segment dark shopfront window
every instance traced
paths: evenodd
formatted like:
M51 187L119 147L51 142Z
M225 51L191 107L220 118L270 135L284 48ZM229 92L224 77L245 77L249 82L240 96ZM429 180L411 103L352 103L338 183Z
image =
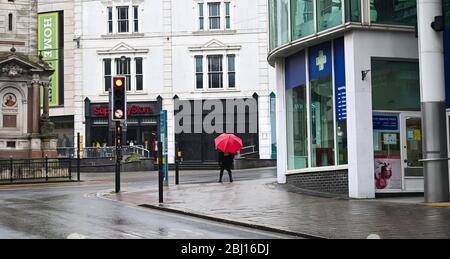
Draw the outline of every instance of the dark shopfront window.
M128 108L128 116L127 125L124 129L124 145L129 145L132 140L134 145L141 145L145 148L151 151L154 147L153 141L157 140L159 116L160 109L158 102L148 102L146 103L129 103ZM91 147L95 144L97 146L102 146L105 144L108 146L113 146L115 131L114 127L109 125L109 113L108 104L103 103L99 104L88 104L89 109L86 118L86 146Z
M404 0L400 1L396 0L370 0L370 14L372 23L385 24L397 25L414 26L417 21L417 15L416 0Z
M211 134L205 133L200 134L192 133L182 133L175 136L177 145L183 153L183 159L187 162L213 162L217 161L217 152L214 141L221 133L215 133ZM247 133L243 134L235 134L243 140L244 147L255 146L257 152L259 145L258 133ZM250 116L258 116L258 114L250 114L250 110L246 110L246 132L250 131L249 121L250 123ZM234 126L235 130L238 129L237 115L235 112L235 119ZM195 129L195 120L193 114L191 118L192 125ZM204 110L202 118L205 119L209 112ZM226 101L222 99L224 109L226 112ZM194 105L191 101L191 108L194 109ZM224 114L224 122L226 122L226 114ZM227 128L225 124L224 126L225 130Z

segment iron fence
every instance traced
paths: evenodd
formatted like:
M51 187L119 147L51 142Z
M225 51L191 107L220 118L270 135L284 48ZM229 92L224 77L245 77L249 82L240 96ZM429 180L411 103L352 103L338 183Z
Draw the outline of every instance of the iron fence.
M68 158L51 159L47 158L41 159L23 159L19 160L15 159L4 160L0 160L0 184L19 182L42 181L48 181L57 179L60 180L66 179L71 180L72 166L72 161Z
M85 148L81 151L81 155L85 158L114 158L116 153L116 147L105 146L103 147L89 147ZM143 158L152 158L152 152L146 149L142 146L124 146L122 149L122 154L125 156L137 155ZM75 158L78 156L76 155L77 149L75 148L58 148L57 151L59 157L64 158Z

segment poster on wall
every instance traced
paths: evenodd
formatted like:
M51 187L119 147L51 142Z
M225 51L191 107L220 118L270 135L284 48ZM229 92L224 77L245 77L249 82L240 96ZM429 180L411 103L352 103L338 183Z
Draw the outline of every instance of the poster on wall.
M400 190L403 188L402 183L402 175L401 158L393 156L389 157L383 157L375 157L375 181L377 190Z
M59 87L62 87L61 80L62 76L60 67L62 67L61 53L59 53L59 49L62 49L62 42L60 33L61 19L60 20L61 12L53 12L47 13L38 14L38 49L40 57L54 68L54 74L50 77L51 83L49 89L49 101L50 107L53 107L61 105L61 99L60 93L62 93ZM41 104L43 94L41 90Z

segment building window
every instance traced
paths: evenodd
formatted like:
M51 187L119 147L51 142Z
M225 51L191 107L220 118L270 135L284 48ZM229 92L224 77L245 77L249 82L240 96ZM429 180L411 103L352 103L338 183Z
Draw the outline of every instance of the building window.
M104 75L105 87L104 85L105 92L108 92L112 84L112 76L122 76L126 77L126 87L127 91L132 92L142 92L144 89L144 72L143 74L144 69L143 58L141 57L137 57L132 60L132 58L126 58L124 62L122 62L121 58L109 59L111 58L103 59L104 69ZM113 67L112 61L114 61L115 69ZM115 71L115 74L112 72Z
M209 11L209 29L213 30L218 29L220 29L220 19L221 21L220 14L220 3L208 3Z
M416 61L407 62L387 60L380 60L374 59L372 62L372 83L373 109L380 111L421 111L420 92L420 86L419 63ZM389 81L385 79L389 77Z
M116 64L116 74L118 75L125 76L127 80L126 81L127 91L131 91L132 90L131 73L131 60L130 58L126 58L125 62L122 62L120 58L116 58L115 60Z
M370 0L370 15L372 23L386 24L399 25L414 26L417 22L417 15L416 0L404 0L400 1L396 0Z
M269 0L269 5L270 27L270 48L273 49L286 43L289 41L289 0Z
M292 40L299 39L314 33L314 7L313 0L291 0L291 20Z
M361 22L361 1L359 0L345 0L345 4L346 22Z
M317 0L317 10L318 30L319 32L327 29L335 27L343 23L342 18L342 0Z
M13 29L13 14L10 13L8 16L8 31L12 31Z
M199 11L199 28L200 30L204 30L204 5L203 3L199 3L198 5Z
M209 55L205 56L199 55L195 56L195 88L198 90L207 89L214 90L212 89L228 90L226 89L232 90L236 89L237 85L236 78L236 54L229 54L227 55ZM207 60L205 65L204 60Z
M141 58L137 58L135 59L136 67L136 91L142 91L143 89L143 59Z
M117 7L118 19L118 32L121 33L128 33L129 31L129 7L125 6L126 7Z
M225 23L226 21L225 27L226 29L230 29L231 27L231 17L230 2L225 2Z
M112 85L111 60L112 59L105 59L103 60L104 66L104 76L105 88L104 86L105 92L108 92L110 89Z
M109 33L113 33L113 11L112 7L108 7L107 9L108 13L108 31Z
M311 114L311 137L312 167L332 166L335 165L334 158L334 136L333 93L333 89L332 76L321 78L310 82L310 96L311 102L310 106Z
M196 88L199 89L203 89L203 56L195 56L196 70Z
M347 123L347 113L345 77L345 63L344 40L341 38L309 48L307 53L303 51L288 57L285 62L286 113L287 141L287 156L288 170L295 170L348 164Z
M228 87L231 88L235 88L236 86L236 80L235 61L235 55L229 55L227 56L228 60Z
M135 33L139 32L139 11L138 6L133 6L133 12L134 18L133 16L134 20L133 20L134 22L134 31Z
M209 88L217 89L218 88L223 88L223 63L222 65L223 56L221 55L211 55L213 56L208 56L208 68L209 84Z
M232 4L233 0L197 0L198 4L198 13L199 25L198 29L202 31L205 30L228 30L232 28ZM206 18L206 24L204 23Z

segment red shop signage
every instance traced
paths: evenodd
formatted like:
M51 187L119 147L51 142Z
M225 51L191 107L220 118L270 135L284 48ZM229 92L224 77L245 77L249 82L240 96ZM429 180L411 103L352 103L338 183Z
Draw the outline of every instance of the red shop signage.
M128 116L141 115L149 115L153 114L153 109L150 107L144 107L137 105L132 105L127 108L127 114ZM108 107L102 106L96 105L98 106L93 106L93 115L96 116L102 116L106 117L110 114L110 110Z

